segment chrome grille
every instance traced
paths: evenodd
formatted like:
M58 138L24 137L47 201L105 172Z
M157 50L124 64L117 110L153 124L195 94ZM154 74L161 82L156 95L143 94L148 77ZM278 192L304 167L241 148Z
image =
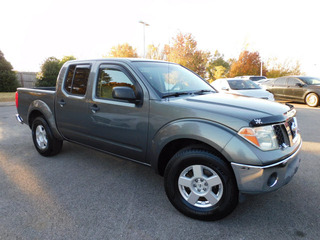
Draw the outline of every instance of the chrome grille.
M294 118L293 118L288 121L288 122L290 129L290 130L293 140L296 136L297 132L295 128L296 128L296 124L295 126L296 123Z
M291 146L295 143L298 131L297 123L295 117L286 121L286 122L274 125L273 126L275 133L276 134L278 143L280 148L285 148Z
M281 128L283 126L279 125L274 125L273 127L275 131L277 138L277 139L279 146L282 146L285 142L285 137Z

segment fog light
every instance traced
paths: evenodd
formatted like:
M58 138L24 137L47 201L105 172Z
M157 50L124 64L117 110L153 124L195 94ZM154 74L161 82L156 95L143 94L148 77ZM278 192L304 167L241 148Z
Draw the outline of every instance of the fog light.
M278 181L278 177L276 172L275 172L271 174L267 182L267 185L270 187L274 187L276 185Z

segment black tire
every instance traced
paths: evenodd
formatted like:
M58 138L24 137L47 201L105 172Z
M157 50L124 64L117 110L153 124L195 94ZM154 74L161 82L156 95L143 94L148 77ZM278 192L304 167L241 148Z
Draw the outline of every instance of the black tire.
M165 170L164 179L166 193L170 201L177 210L192 218L203 220L218 220L227 216L234 210L238 203L239 194L235 178L230 166L220 158L206 150L195 148L187 148L181 150L172 157Z
M311 107L317 107L319 104L319 96L315 93L310 93L306 96L305 100L306 104Z
M56 138L53 135L50 127L46 121L43 117L38 117L33 121L32 126L32 136L35 147L39 153L43 156L52 156L58 154L61 150L63 145L63 141Z

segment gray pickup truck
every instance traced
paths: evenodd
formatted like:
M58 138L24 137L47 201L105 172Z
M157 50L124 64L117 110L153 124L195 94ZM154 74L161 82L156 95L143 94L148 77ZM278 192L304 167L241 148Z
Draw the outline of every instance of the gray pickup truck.
M136 59L103 59L83 61L69 61L61 68L57 81L56 88L38 89L19 88L16 95L17 117L19 122L28 124L32 131L32 137L36 149L42 156L51 156L60 152L64 140L80 144L120 157L150 166L164 178L165 191L172 204L185 215L202 220L215 220L223 218L232 212L238 203L240 194L256 194L276 190L288 183L296 172L300 164L299 152L302 143L297 124L296 111L293 107L265 100L217 93L208 83L189 70L177 64L167 62Z

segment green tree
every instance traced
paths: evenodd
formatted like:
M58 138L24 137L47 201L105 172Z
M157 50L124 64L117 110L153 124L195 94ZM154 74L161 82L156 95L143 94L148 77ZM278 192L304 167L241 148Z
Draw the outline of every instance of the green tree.
M0 53L0 92L14 92L18 86L17 76L16 75L14 71L12 71L13 67L12 67L11 63L6 60L1 50Z
M219 53L216 49L214 56L209 62L206 69L208 76L208 81L211 82L219 78L225 77L227 74L230 68L230 64L226 61L224 59L224 55Z
M35 84L35 86L40 87L52 87L56 85L57 76L58 76L60 69L60 60L55 57L48 57L41 66L41 70L38 74L37 76L37 80Z
M220 65L221 66L216 66L215 68L214 77L215 79L219 79L225 77L226 69L225 67Z
M302 71L301 70L301 65L299 61L296 61L295 63L290 60L286 60L283 62L278 62L280 61L276 58L271 58L273 59L269 59L267 64L268 66L267 78L275 78L284 76L295 75L303 75Z
M204 78L206 74L206 66L211 53L203 51L197 48L197 43L191 33L186 34L178 33L175 39L174 37L172 46L166 45L163 51L164 59L168 60L168 61L177 63L182 65L190 69L199 75Z
M137 58L138 56L137 52L136 51L132 46L127 43L123 43L125 44L118 44L117 46L113 46L110 51L108 55L104 56L105 57L125 58Z
M216 50L214 55L212 59L212 62L214 66L222 66L227 70L231 69L230 68L230 64L226 61L224 59L224 55L219 53L218 50Z
M37 76L37 80L35 84L36 87L52 87L56 85L56 81L60 70L64 63L71 60L76 60L75 56L69 55L71 56L65 56L60 60L55 57L50 57L45 60L41 66L41 70L38 74Z
M63 65L63 64L67 62L67 61L76 60L76 58L72 55L68 55L70 56L65 56L60 60L59 65L60 69Z
M260 57L259 52L250 52L246 50L240 53L239 59L232 64L230 69L229 76L232 77L247 75L260 75L261 67L261 61ZM263 66L263 75L266 76L267 70L265 66Z

